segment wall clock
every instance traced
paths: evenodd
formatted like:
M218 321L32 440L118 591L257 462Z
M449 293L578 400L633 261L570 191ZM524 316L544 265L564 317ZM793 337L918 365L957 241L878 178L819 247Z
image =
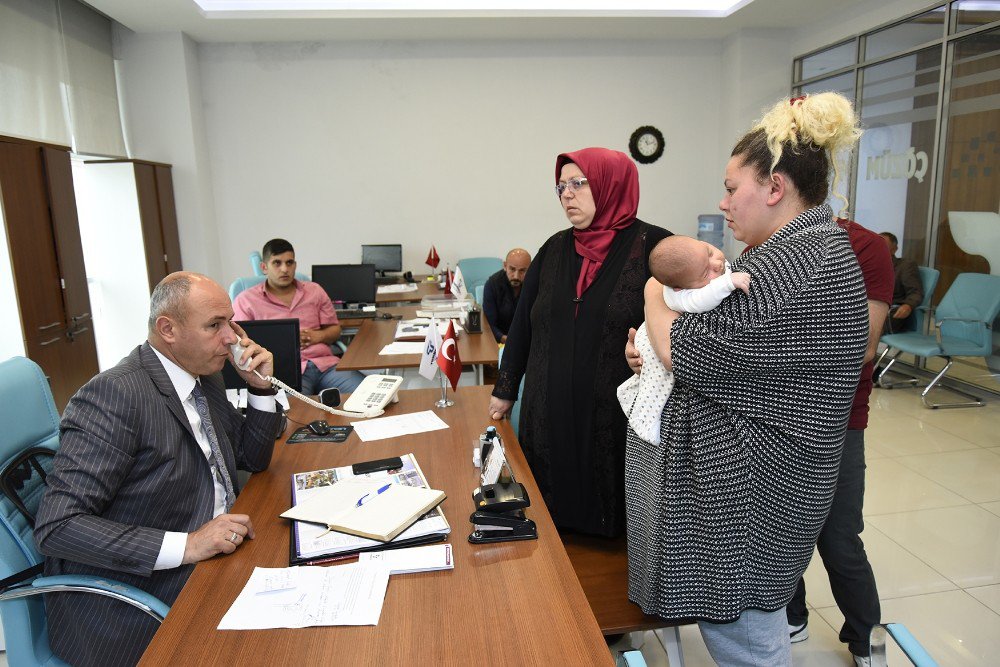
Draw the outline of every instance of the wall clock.
M629 152L635 161L642 164L649 164L654 162L663 155L665 147L664 136L658 129L652 126L641 126L633 132L629 140Z

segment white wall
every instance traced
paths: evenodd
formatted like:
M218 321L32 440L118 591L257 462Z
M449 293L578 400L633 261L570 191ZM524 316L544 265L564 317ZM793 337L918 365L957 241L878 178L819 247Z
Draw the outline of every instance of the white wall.
M629 135L640 125L653 124L666 134L666 155L653 165L640 165L640 218L693 235L698 213L713 212L718 198L720 104L713 93L706 100L704 84L719 80L722 67L717 42L629 43L393 43L202 44L199 54L220 239L233 250L220 258L226 280L247 273L246 253L273 236L286 236L295 246L303 272L313 263L360 261L360 243L402 242L405 268L420 272L430 244L452 266L462 256L501 255L514 245L536 250L547 237L567 224L552 190L557 153L597 144L625 151Z
M187 268L218 277L219 238L216 232L214 201L208 155L205 143L196 44L180 33L162 34L136 34L115 24L114 36L116 56L119 60L120 90L126 138L132 157L171 164L183 265Z
M865 2L844 3L801 31L746 29L724 40L621 41L344 42L194 45L185 35L138 35L120 27L117 32L127 130L134 156L172 163L184 267L206 273L224 284L249 272L246 255L276 235L293 242L304 272L314 263L359 261L361 243L402 242L405 268L420 272L429 245L435 244L444 261L485 254L500 255L515 244L533 249L566 224L551 189L555 154L594 144L625 150L629 135L638 125L653 124L666 135L666 155L653 165L640 165L640 217L680 233L695 234L697 214L716 212L724 166L733 143L766 106L789 91L792 58L926 5L915 0L897 0L875 6Z

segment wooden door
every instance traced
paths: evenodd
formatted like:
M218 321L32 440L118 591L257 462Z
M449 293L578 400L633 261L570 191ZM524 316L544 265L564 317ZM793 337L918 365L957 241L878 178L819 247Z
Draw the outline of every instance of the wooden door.
M170 165L155 165L155 173L161 225L161 235L164 250L167 273L170 273L181 270L182 266L176 210L172 182L172 174Z
M168 274L166 256L163 242L159 198L156 185L155 167L151 164L135 162L134 167L141 225L144 243L150 292Z
M0 141L0 191L3 201L13 277L27 356L40 365L48 378L57 408L61 411L75 391L98 372L96 346L90 321L90 309L68 151L32 143Z

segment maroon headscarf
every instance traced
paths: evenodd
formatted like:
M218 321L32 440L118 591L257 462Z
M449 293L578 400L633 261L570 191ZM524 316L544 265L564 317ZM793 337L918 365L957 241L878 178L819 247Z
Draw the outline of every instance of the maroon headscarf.
M594 280L598 270L606 257L616 233L630 226L636 218L639 198L639 182L636 165L625 153L603 148L586 148L574 152L561 154L557 158L555 176L558 184L562 167L571 162L578 166L586 178L596 205L596 213L590 226L585 230L573 229L576 251L583 257L582 268L577 280L576 295L579 299Z

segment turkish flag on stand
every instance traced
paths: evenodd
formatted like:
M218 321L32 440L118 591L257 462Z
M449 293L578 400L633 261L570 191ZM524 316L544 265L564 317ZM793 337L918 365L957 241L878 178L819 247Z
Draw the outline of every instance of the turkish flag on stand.
M450 294L451 290L452 278L452 273L448 267L445 272L445 279L444 290L445 294Z
M439 265L440 259L433 244L424 263L428 264L432 269L436 269Z
M439 348L437 362L443 373L450 381L453 390L456 389L462 370L462 364L459 355L457 344L457 339L454 326L454 321L451 320Z

